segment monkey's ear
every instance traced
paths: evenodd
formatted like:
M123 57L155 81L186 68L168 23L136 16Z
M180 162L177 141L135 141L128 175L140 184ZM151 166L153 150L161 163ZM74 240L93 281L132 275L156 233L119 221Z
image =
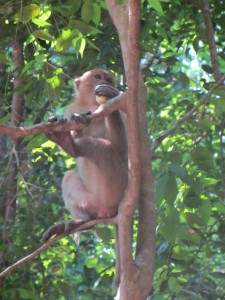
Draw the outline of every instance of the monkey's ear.
M78 89L81 82L80 78L76 78L74 81L74 86L76 91Z

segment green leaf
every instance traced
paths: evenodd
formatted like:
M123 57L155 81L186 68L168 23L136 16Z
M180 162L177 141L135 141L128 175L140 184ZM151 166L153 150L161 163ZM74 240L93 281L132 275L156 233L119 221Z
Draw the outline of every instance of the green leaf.
M205 72L209 74L213 74L212 66L211 68L209 65L204 64L203 63L202 68Z
M188 85L190 83L190 79L185 73L181 72L179 75L179 78L181 82L185 85Z
M22 77L22 75L28 71L33 65L35 61L33 60L32 60L28 62L24 67L21 73L20 77Z
M100 6L96 3L93 3L94 14L93 14L92 18L93 22L97 25L99 25L99 24L101 17L101 10Z
M174 149L174 150L168 152L168 160L172 162L174 164L181 164L182 162L182 155L180 150L178 150Z
M0 54L0 63L8 63L8 60L5 54L1 53Z
M178 244L177 246L175 246L173 247L173 251L172 256L175 260L186 261L190 260L192 257L192 256L189 252L182 249L181 248Z
M166 217L161 224L160 228L159 229L160 233L166 240L172 244L174 244L176 239L177 233L177 225L170 217Z
M33 35L37 38L38 38L42 40L53 41L54 39L54 37L47 32L43 30L37 30L33 32Z
M161 4L159 0L148 0L148 3L161 15L163 15L164 14Z
M181 178L186 178L187 176L187 172L178 165L173 164L169 164L171 165L168 165L169 170L177 175Z
M111 230L109 228L105 227L98 227L94 230L96 230L96 232L100 239L101 238L106 244L110 244L109 243L111 240Z
M94 10L93 3L89 1L85 1L85 2L82 7L81 12L81 16L83 21L87 23L89 23L92 19L94 14Z
M43 20L38 18L34 18L33 20L32 18L32 22L37 25L41 27L46 27L51 26L51 24Z
M41 20L45 21L49 19L52 13L51 10L51 6L45 6L44 9L44 11L40 13L39 18ZM76 1L77 3L77 0Z
M11 119L11 115L9 114L5 115L4 117L0 118L0 125L4 125L5 124Z
M79 53L81 56L82 57L83 57L83 53L86 45L86 40L83 38L77 38L73 40L74 43L73 44L75 48L75 52L78 56Z
M196 191L192 188L190 188L185 198L184 199L184 204L188 207L193 208L197 208L201 206L202 202L200 198L196 193Z
M176 198L178 191L177 184L175 176L171 173L169 173L169 177L165 188L165 194L164 196L167 201L171 204L173 204L176 199Z
M210 102L214 104L216 109L216 113L221 114L225 112L225 96L223 97L219 96L222 97L218 99L218 98L212 100L212 101Z
M98 29L82 21L76 20L70 20L69 25L68 25L63 29L66 30L68 29L72 29L76 28L77 29L82 33L86 35L87 34L97 34L102 32Z
M219 202L215 202L214 201L213 206L217 208L217 209L220 213L225 214L225 205L223 203Z
M204 130L208 130L213 129L211 130L215 129L215 121L211 120L208 118L204 118L199 120L198 121L197 123L200 128Z
M199 212L202 219L204 220L205 224L205 226L208 222L210 218L211 212L211 204L209 200L205 200L201 202L203 203L202 204L199 208Z
M201 217L197 214L193 213L187 213L189 212L185 213L186 218L188 223L191 227L202 227L206 224L205 223Z
M182 288L182 286L180 285L175 277L170 277L168 281L168 285L170 290L174 293L174 292L179 293L179 292Z
M203 146L199 146L195 148L191 155L193 159L193 160L199 168L200 169L204 171L208 172L214 168L214 164L212 156L212 154L209 150L209 149Z
M33 19L37 16L38 16L41 11L40 7L36 4L30 4L24 7L17 13L16 14L14 18L16 23L21 22L26 23Z
M31 152L31 151L37 147L38 147L45 142L46 142L46 138L44 134L38 134L40 135L36 135L31 138L27 145L27 150ZM29 137L30 139L30 136Z
M179 235L180 239L185 240L183 241L188 241L194 244L194 245L198 245L200 243L201 239L201 238L197 232L188 226L182 224L179 229ZM192 255L190 255L190 258L192 258Z
M159 205L161 200L164 198L166 186L169 179L169 175L167 174L163 174L163 175L159 177L156 181L155 185L156 195L156 200L158 205Z
M88 257L87 259L86 257L85 264L87 268L94 268L98 262L98 258L96 257Z

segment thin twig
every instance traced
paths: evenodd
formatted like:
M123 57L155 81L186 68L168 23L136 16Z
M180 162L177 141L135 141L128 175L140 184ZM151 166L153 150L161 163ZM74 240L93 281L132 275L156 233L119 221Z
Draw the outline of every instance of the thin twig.
M201 8L205 23L206 29L206 34L209 46L210 55L214 78L217 83L219 79L220 79L221 75L219 63L218 56L215 39L214 36L214 31L212 22L211 17L209 5L208 0L202 0L202 8Z
M225 165L224 148L223 141L225 124L225 119L223 119L221 123L219 136L220 142L220 157L221 161L220 165L221 169L222 185L222 196L223 200L225 197Z
M177 129L179 127L182 125L191 118L194 113L203 105L205 104L208 99L217 89L221 87L221 85L225 79L225 75L223 75L219 80L215 87L206 93L201 99L198 104L193 107L185 116L174 123L171 128L170 128L166 130L156 139L151 148L151 152L153 153L159 146L165 138L174 133Z

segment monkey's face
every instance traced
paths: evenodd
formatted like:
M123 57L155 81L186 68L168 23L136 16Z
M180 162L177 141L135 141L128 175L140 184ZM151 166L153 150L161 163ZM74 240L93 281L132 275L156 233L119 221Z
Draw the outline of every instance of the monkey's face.
M114 87L115 87L115 82L114 78L111 73L103 69L95 69L97 70L92 70L85 73L74 81L75 92L78 96L87 97L87 96L92 98L93 96L93 101L95 101L95 88L97 85L106 84L110 85Z

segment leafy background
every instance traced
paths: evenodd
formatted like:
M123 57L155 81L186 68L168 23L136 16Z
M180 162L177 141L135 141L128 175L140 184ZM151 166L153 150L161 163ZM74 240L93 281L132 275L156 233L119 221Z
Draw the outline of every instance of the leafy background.
M198 109L187 122L166 138L153 153L157 220L157 251L154 284L150 299L223 299L225 295L224 275L225 271L224 255L225 245L224 231L225 225L225 160L224 155L225 93L223 88L218 88L207 102ZM24 97L23 114L23 126L29 126L37 122L44 122L51 113L63 114L64 109L73 97L73 79L87 70L99 67L107 68L115 74L119 88L126 90L118 37L103 0L69 0L1 1L0 10L1 19L0 26L0 124L7 124L11 117L12 95L18 92ZM148 90L147 111L151 146L160 135L188 113L215 84L206 33L207 29L201 9L202 1L142 0L140 51L142 71ZM41 134L21 140L18 150L17 166L12 175L9 165L13 148L8 138L0 136L0 197L2 241L0 245L2 267L9 265L33 251L41 245L40 239L44 231L54 223L70 218L62 200L60 186L63 173L69 168L76 168L76 163ZM99 226L96 230L98 238L93 230L82 233L79 247L76 246L72 237L65 238L33 260L15 270L4 280L0 294L1 299L112 299L111 284L114 272L114 235L112 227ZM225 68L224 42L225 20L225 1L211 0L210 10L218 54L218 62L221 74ZM14 61L12 53L16 41L23 51L24 63L18 77L14 78ZM13 194L14 212L7 217L4 208L8 200L9 189ZM13 85L14 79L21 80L22 85L16 91ZM136 235L136 226L134 222L134 235Z

